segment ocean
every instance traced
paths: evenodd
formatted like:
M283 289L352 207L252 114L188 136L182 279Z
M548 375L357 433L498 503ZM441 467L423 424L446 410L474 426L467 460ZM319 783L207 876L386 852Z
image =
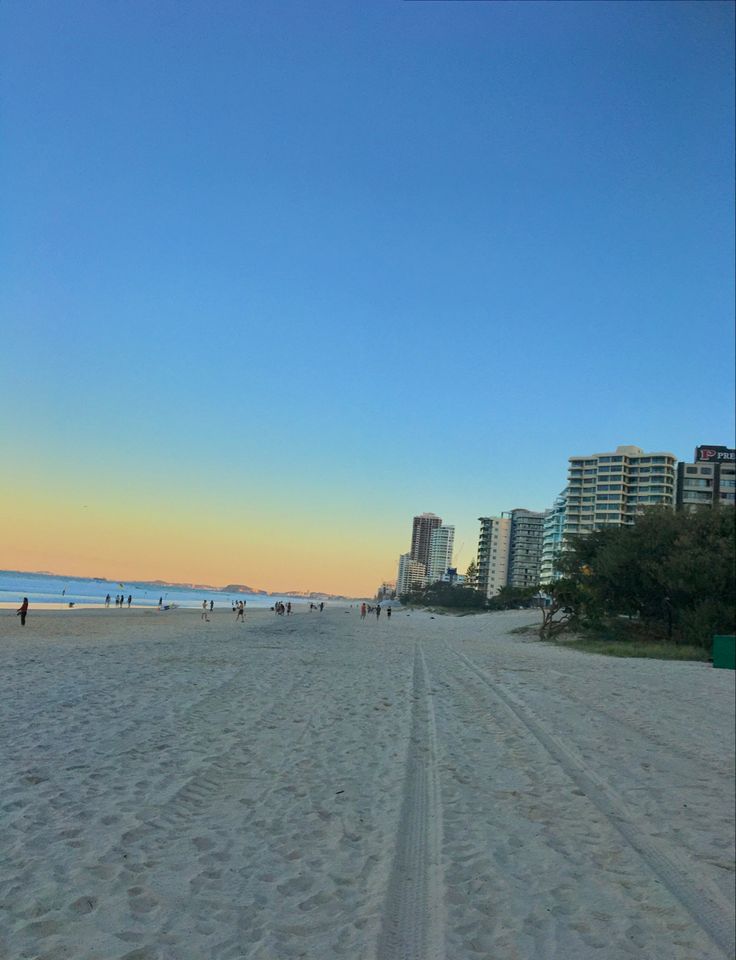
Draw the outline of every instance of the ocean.
M26 596L31 606L52 603L64 603L82 607L86 605L103 604L109 592L112 606L116 595L123 593L127 602L128 594L133 596L132 605L136 607L157 607L161 597L164 603L193 608L201 607L203 600L214 601L215 608L222 607L230 608L233 600L246 600L249 608L269 608L279 600L295 603L309 603L307 599L300 597L276 596L242 593L227 593L217 590L193 590L183 587L169 587L141 582L120 582L101 579L87 579L61 576L43 573L31 573L16 571L0 571L0 602L20 603Z

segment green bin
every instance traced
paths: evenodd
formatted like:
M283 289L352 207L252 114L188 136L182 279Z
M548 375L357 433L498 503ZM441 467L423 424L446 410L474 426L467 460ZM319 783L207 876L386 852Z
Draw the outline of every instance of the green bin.
M736 636L721 635L723 636L713 636L712 656L713 668L736 669Z

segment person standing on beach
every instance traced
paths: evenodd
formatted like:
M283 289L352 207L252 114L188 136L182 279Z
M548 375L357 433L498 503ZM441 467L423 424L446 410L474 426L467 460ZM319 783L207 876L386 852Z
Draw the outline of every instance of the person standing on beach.
M244 605L241 600L237 605L236 610L237 608L236 622L239 620L244 623Z
M360 610L360 615L361 619L365 619L366 615L366 605L364 601L361 605Z
M381 610L380 602L376 607L375 609L377 621L380 618Z
M202 610L201 619L209 622L209 618L207 610L207 601L203 599L202 606Z
M106 595L105 602L105 608L109 608L111 600L111 597L109 593Z
M213 610L214 605L214 601L210 599L209 610L211 613Z
M128 608L130 608L132 603L132 595L129 595L128 597L127 604Z
M17 610L16 615L21 616L21 626L25 626L26 618L28 610L29 602L27 597L24 597L20 608Z
M390 605L387 609L387 618L391 619L392 609Z

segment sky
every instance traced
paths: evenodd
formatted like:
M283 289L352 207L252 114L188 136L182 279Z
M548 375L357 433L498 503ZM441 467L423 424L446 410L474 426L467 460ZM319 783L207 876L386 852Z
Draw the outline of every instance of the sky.
M0 6L0 182L0 567L127 579L160 579L371 595L409 548L413 515L430 510L456 526L456 563L464 570L477 551L478 517L516 508L545 509L565 485L568 457L632 444L689 459L698 443L734 445L734 6L728 2L508 3L198 0L154 3L8 0Z

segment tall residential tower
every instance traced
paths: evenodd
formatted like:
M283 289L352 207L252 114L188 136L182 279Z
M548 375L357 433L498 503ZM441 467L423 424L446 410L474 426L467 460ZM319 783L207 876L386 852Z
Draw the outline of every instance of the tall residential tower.
M511 520L507 517L479 517L480 527L477 558L477 589L483 592L489 599L497 594L501 588L507 584L509 549L511 530Z
M432 513L424 513L413 518L412 538L410 552L411 558L424 564L426 570L429 566L431 536L433 530L442 525L442 518Z
M520 588L536 586L540 583L540 568L542 549L544 513L517 508L509 512L511 523L511 531L509 547L508 574L507 582L509 586Z
M427 579L429 583L433 583L441 579L452 565L452 559L455 528L449 525L440 525L432 529L430 538L429 553L429 560L427 568Z
M589 533L606 525L628 525L633 523L637 514L646 506L660 503L674 508L675 486L675 456L668 452L646 453L637 446L618 446L615 452L594 454L585 457L575 456L569 458L568 492L564 536Z

